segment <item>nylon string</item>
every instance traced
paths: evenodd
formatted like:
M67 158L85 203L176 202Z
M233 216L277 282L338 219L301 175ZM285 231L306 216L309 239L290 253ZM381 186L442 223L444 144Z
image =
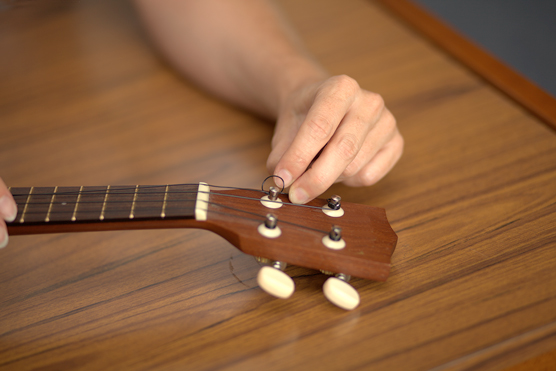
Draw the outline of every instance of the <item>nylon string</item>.
M90 190L58 192L35 194L32 196L57 196L86 194L91 195L106 195L106 189L104 190ZM254 216L261 219L258 219L242 216L243 219L259 222L266 219L267 216L214 202L208 201L203 201L209 204ZM135 195L135 186L131 186L126 188L110 189L110 195ZM224 194L212 192L200 191L205 194L236 198L260 202L259 198L235 195ZM235 187L212 185L207 185L212 188L253 191L269 194L269 192L250 188ZM161 195L165 193L170 194L197 194L200 192L196 190L194 191L176 191L145 193L139 193L142 195ZM283 220L278 221L284 224L288 224L293 226L326 234L329 231L325 231ZM306 205L294 204L290 202L283 202L284 205L322 210L321 207ZM177 210L190 211L194 211L195 207L166 207L166 211ZM42 205L51 204L51 202L26 202L21 206L30 205ZM164 188L167 186L156 185L152 186L141 186L139 190L159 188ZM182 202L192 202L197 199L172 199L171 203ZM104 200L100 201L80 201L79 204L102 204ZM145 211L158 211L159 207L153 208L140 207L136 210ZM176 184L171 186L198 186L198 183L184 183L182 184ZM231 216L236 216L234 214L216 210L211 210L211 212ZM110 201L111 204L125 204L129 205L129 201L117 201ZM152 202L160 203L160 200L142 200L141 204ZM27 211L27 215L41 213L44 211ZM112 210L113 211L128 211L129 207ZM73 205L78 202L75 201L70 201L66 204ZM28 194L16 194L12 196L28 196ZM50 214L64 213L64 211L55 211ZM267 200L266 202L280 202ZM286 194L281 191L280 194Z

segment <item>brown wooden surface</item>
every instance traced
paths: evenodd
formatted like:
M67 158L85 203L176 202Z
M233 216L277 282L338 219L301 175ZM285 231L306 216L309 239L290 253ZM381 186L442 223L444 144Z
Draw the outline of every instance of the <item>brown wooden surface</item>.
M520 73L507 65L487 51L460 34L444 21L433 15L411 0L376 0L414 27L419 31L474 71L543 120L556 130L556 98L525 77Z
M329 190L347 201L384 207L399 238L388 282L352 281L363 299L360 307L348 313L329 304L320 291L326 277L309 269L289 268L298 288L291 299L284 301L269 297L255 285L258 263L212 233L200 230L170 230L15 236L0 254L0 369L37 369L235 369L426 370L503 369L556 349L556 135L539 120L421 38L373 2L361 1L281 1L312 52L334 73L346 73L358 79L363 87L380 92L396 116L407 144L400 164L376 187L353 189L338 185ZM0 173L10 186L153 184L197 182L257 187L266 175L265 163L273 126L215 100L183 81L151 50L131 8L124 2L92 1L50 2L0 13Z

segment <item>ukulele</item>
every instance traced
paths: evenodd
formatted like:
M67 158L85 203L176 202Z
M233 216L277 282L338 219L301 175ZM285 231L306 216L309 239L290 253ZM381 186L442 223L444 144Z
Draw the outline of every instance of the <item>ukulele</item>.
M242 188L222 187L199 183L198 184L70 187L9 187L19 208L15 220L7 223L9 235L94 231L167 228L201 228L217 233L243 252L252 255L265 264L258 273L257 282L262 289L273 296L285 299L293 294L295 287L293 280L282 270L289 264L320 270L331 277L327 279L323 287L324 294L332 303L346 310L354 309L360 302L358 293L348 282L351 276L372 280L385 281L389 275L391 258L397 242L397 236L387 221L385 209L344 202L336 195L327 200L316 199L304 205L291 204L284 193L272 186L269 191Z

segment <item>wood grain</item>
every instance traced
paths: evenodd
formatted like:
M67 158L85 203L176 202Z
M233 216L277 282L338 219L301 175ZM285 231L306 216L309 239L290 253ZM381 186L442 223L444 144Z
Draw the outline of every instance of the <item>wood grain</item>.
M384 208L399 238L387 283L357 279L352 282L361 295L362 305L348 313L327 302L320 289L326 277L315 270L293 267L286 269L296 283L296 293L288 300L272 299L258 288L255 279L260 264L214 234L199 230L112 231L11 237L9 245L0 252L0 368L8 370L97 369L281 370L285 369L372 370L501 370L556 349L556 137L539 119L420 37L375 3L367 1L284 1L280 2L312 52L331 72L350 74L366 89L380 92L397 119L406 143L403 159L387 177L371 188L351 188L336 184L325 196L338 193L345 201ZM183 80L162 61L149 45L131 7L126 2L92 1L74 2L31 2L0 14L0 174L9 186L27 186L190 183L199 181L256 188L267 175L265 166L273 125L213 99Z
M316 199L307 203L312 209L285 203L281 208L272 210L272 214L277 218L282 234L279 238L273 239L262 238L257 228L262 223L268 210L259 201L251 202L236 198L230 198L229 195L245 195L256 200L260 197L260 191L217 191L211 195L207 222L198 223L200 228L205 228L216 232L242 251L253 256L284 262L298 266L335 273L343 273L351 276L385 282L390 273L392 256L397 242L397 237L387 220L384 209L343 202L342 207L344 215L338 218L328 216L323 213L321 207L326 204L326 200ZM334 225L341 228L342 239L346 242L345 248L338 250L329 249L323 245L322 240ZM286 196L281 196L284 203L289 201Z
M428 12L411 0L376 0L379 2L411 25L468 67L536 115L550 126L556 130L556 98L525 77L521 73L510 67L476 44L470 41L447 24Z

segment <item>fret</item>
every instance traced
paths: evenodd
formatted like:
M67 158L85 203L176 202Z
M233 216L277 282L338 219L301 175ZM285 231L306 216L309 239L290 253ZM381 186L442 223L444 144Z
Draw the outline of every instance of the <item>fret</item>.
M165 191L166 187L164 186L139 186L135 204L134 217L144 219L161 218L161 210L165 209L164 204Z
M53 187L28 187L24 188L18 187L11 187L10 191L14 197L18 208L18 214L16 218L17 223L23 224L24 223L31 223L44 222L49 206L53 189Z
M103 204L101 209L101 213L99 217L100 220L104 220L105 216L106 201L107 203L110 187L110 185L108 185L106 189L105 195L104 197Z
M135 186L51 187L9 187L18 206L18 215L16 220L17 224L38 223L58 224L63 223L83 223L99 221L107 222L112 221L181 218L193 218L197 192L197 185L175 185L145 186L135 185Z
M75 209L80 187L58 187L56 191L56 196L54 202L51 204L49 218L49 223L64 222L70 222L72 216Z
M45 222L49 222L50 220L50 215L55 198L58 187L57 185L54 189L50 202L48 209L47 214L45 218Z
M80 199L81 197L81 193L83 189L83 186L81 186L78 193L77 200L76 200L74 209L73 214L71 218L71 221L76 221L76 215L79 204Z
M129 220L129 211L132 205L134 196L134 186L111 186L109 195L106 199L106 203L104 206L104 221L121 220Z
M136 185L135 188L134 196L133 197L133 201L131 206L131 210L129 215L129 219L133 219L134 217L134 213L135 205L137 198L138 185Z
M25 222L35 223L44 222L45 218L46 218L52 197L54 187L35 187L32 195L31 199L28 204L28 208L25 217Z
M25 221L25 215L27 211L29 203L30 203L31 197L34 187L31 187L24 205L24 208L20 218L19 222L22 223Z
M88 187L83 187L80 193L79 206L77 211L76 216L77 221L98 221L100 217L106 193L106 186L90 186Z
M164 196L163 204L161 214L161 218L165 218L165 211L167 203L168 190L169 186L170 185L166 185L165 189Z
M27 197L29 189L29 187L25 188L21 187L11 187L11 185L8 189L12 195L16 203L18 211L17 212L16 219L15 217L14 222L19 222L20 217L25 200Z

